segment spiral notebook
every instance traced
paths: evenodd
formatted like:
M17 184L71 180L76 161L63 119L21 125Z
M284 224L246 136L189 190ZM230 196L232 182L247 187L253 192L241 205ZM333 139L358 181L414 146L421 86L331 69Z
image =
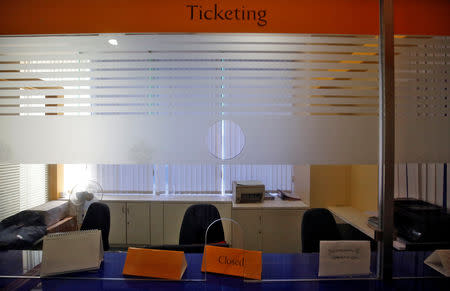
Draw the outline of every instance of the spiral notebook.
M98 269L103 259L103 246L100 230L85 230L83 231L78 231L58 233L46 235L43 240L43 254L40 272L41 277L66 273Z

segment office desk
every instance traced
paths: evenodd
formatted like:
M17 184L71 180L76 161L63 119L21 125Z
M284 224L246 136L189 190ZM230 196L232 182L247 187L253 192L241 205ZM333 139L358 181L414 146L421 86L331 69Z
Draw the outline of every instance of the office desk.
M375 236L375 232L374 229L370 228L367 223L369 216L365 213L359 210L349 206L331 206L327 208L332 212L332 213L345 222L351 225L374 240Z
M325 280L318 281L318 254L263 254L263 262L262 281L245 280L241 278L207 273L205 282L205 274L200 272L202 254L186 254L188 267L181 281L169 281L138 277L122 276L122 270L126 256L126 252L106 252L102 266L98 271L76 273L45 279L41 279L36 276L22 276L33 266L29 265L24 269L22 259L27 256L20 251L0 252L1 271L0 288L20 287L16 290L29 290L33 288L47 290L146 290L150 289L155 290L238 290L244 288L248 290L279 290L286 289L293 290L303 288L315 290L388 290L395 288L406 288L416 290L449 290L450 279L446 278L422 263L430 252L396 252L394 256L394 277L399 278L390 283L376 280L374 274L364 276L348 277L343 280L336 280L339 278L324 278ZM373 273L376 267L375 253L373 254L371 268ZM410 279L413 277L421 277L418 279ZM34 253L39 255L39 251ZM401 278L411 278L406 280ZM37 264L34 269L38 268Z
M337 217L341 219L345 222L351 225L357 229L371 238L375 239L377 233L373 228L369 227L367 223L369 216L368 214L355 208L348 206L331 206L327 208ZM416 243L405 241L400 238L396 238L393 243L393 247L397 250L406 250L411 251L424 250L445 249L449 249L450 247L448 242L436 242Z

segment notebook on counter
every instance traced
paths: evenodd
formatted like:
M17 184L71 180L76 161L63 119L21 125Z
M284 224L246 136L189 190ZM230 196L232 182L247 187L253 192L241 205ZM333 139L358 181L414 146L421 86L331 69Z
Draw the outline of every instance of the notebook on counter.
M41 277L73 272L92 270L98 269L103 259L103 246L100 230L86 230L80 231L57 233L46 235L43 240L43 249L42 262L40 272Z

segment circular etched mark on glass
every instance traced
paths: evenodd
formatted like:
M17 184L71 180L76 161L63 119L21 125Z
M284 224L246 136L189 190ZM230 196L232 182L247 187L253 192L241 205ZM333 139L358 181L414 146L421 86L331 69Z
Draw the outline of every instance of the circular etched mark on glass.
M245 136L242 130L239 125L234 122L230 120L220 120L211 126L208 131L207 143L209 152L217 158L223 160L232 159L239 155L242 151L244 147L245 143Z

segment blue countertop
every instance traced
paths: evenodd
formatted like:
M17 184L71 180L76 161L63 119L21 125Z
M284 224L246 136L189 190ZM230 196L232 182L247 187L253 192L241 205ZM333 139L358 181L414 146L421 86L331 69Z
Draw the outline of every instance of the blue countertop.
M0 288L15 290L28 290L32 289L55 290L144 290L150 289L155 290L238 290L243 288L247 290L264 290L301 289L305 288L315 290L402 290L403 288L415 290L450 290L450 279L445 277L423 263L430 252L394 252L394 280L390 282L384 282L376 279L376 253L372 254L371 269L371 274L362 276L346 277L318 277L318 254L275 254L263 253L262 281L246 280L241 278L215 274L204 274L200 270L202 254L185 254L188 266L181 281L170 281L148 278L128 276L122 276L122 270L125 262L126 252L106 252L100 270L67 274L44 279L38 277L38 273L41 251L9 251L0 253Z

